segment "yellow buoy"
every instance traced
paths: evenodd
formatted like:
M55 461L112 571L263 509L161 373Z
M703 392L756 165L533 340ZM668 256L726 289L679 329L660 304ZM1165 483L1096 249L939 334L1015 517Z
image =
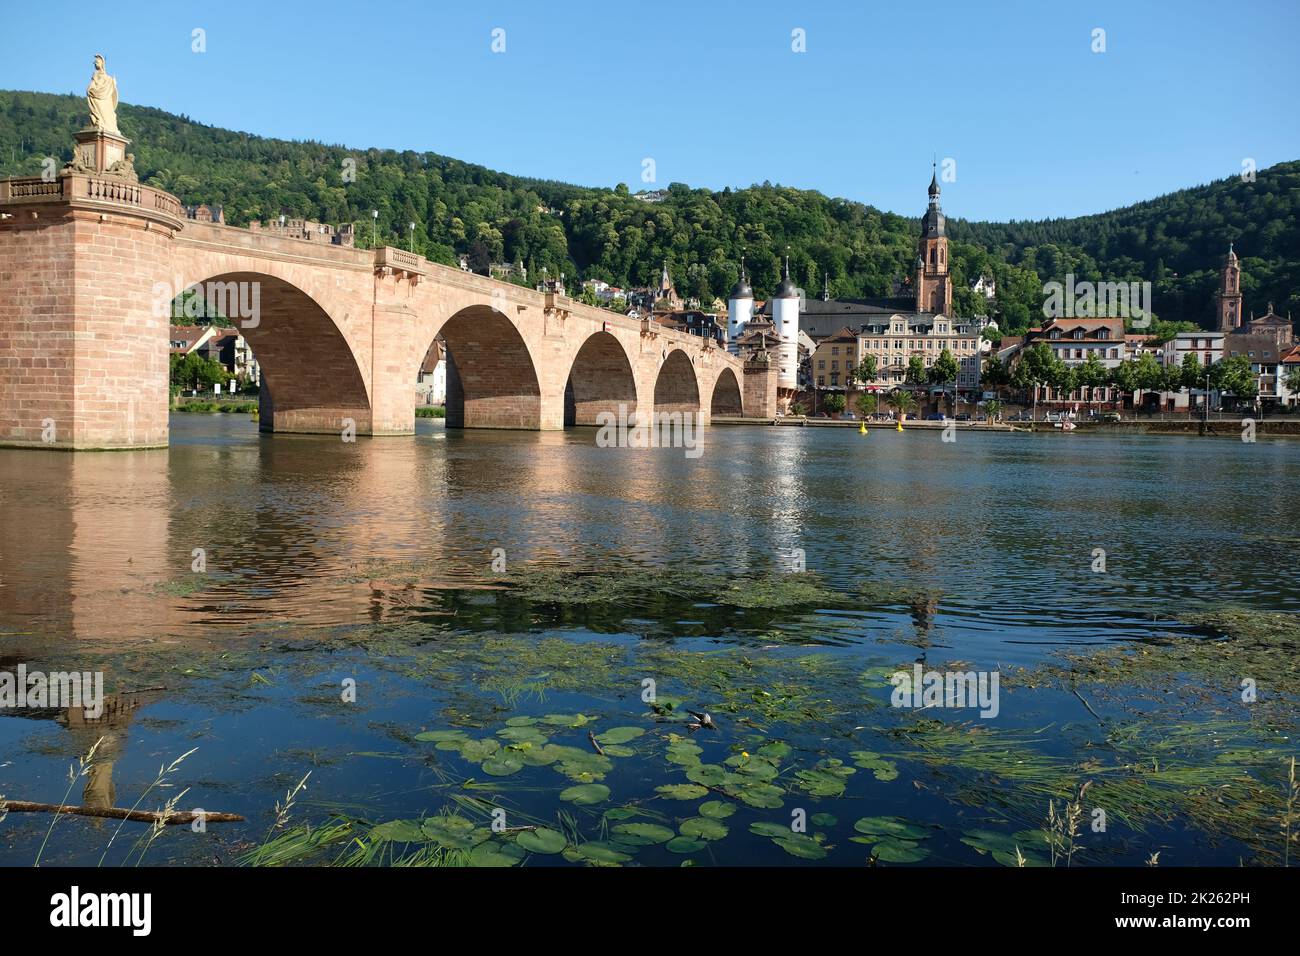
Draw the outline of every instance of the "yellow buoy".
M905 431L901 420L896 422L896 430L900 432Z
M859 433L863 435L868 434L868 430L866 426L865 421L860 423Z

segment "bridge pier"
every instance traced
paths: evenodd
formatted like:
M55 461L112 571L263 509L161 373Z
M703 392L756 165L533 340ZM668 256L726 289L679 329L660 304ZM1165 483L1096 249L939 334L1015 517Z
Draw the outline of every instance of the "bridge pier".
M168 439L168 318L155 307L156 264L170 262L172 235L182 226L180 205L172 196L129 181L102 176L66 174L51 180L0 180L0 209L8 214L0 223L0 420L1 444L71 450L165 447Z

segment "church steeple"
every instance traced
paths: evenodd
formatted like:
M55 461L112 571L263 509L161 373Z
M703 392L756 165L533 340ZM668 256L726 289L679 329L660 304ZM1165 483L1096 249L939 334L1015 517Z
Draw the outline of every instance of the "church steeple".
M1238 257L1231 243L1222 267L1220 289L1216 296L1216 308L1219 331L1230 332L1243 324L1242 297L1240 282L1240 266Z
M932 179L928 189L928 207L922 218L918 249L916 292L916 312L947 315L951 312L952 292L947 253L946 220L940 205L940 189L937 178L937 163L932 168Z

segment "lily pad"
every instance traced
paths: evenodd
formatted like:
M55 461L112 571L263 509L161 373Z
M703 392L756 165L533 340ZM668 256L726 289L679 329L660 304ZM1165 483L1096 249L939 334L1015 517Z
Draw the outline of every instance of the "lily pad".
M590 841L577 846L576 851L578 855L584 859L600 863L621 863L630 861L633 857L609 843L597 841Z
M697 812L702 816L715 819L725 819L735 813L736 809L735 805L721 801L706 801L697 808Z
M478 828L470 821L457 816L435 817L424 820L422 827L427 839L446 849L468 850L490 838L491 832L485 828Z
M1048 866L1048 861L1035 852L1036 848L1043 846L1045 831L1022 831L1015 834L1011 834L983 829L964 831L960 841L972 847L982 854L987 853L992 855L993 859L1003 866L1018 867L1023 859L1025 866Z
M695 783L707 786L719 786L727 779L727 773L721 765L713 764L698 764L687 769L686 774L687 779Z
M741 788L736 789L734 795L743 802L751 806L762 809L776 809L782 807L784 791L777 786L760 782Z
M649 845L667 843L676 835L670 828L658 824L648 823L628 823L614 826L612 830L619 842L637 845Z
M529 852L541 854L557 854L564 850L566 843L564 835L558 831L544 827L539 827L535 830L520 832L515 840L518 845Z
M775 839L782 838L792 834L793 831L787 825L768 821L758 821L750 824L750 832L758 835L770 837Z
M705 848L707 844L703 841L680 836L668 842L664 847L671 852L679 854L689 854Z
M845 766L838 760L824 760L819 762L815 768L798 771L795 775L799 787L814 796L838 797L843 795L846 783L846 778L857 771L853 768Z
M929 851L918 843L914 841L887 838L878 842L873 849L873 855L879 860L887 862L900 863L918 862L929 855Z
M670 744L667 751L667 758L670 762L686 766L696 765L700 763L699 756L702 752L702 748L685 741Z
M481 765L483 772L495 776L507 776L517 772L525 765L522 758L515 753L502 751L485 760Z
M490 739L468 740L459 747L462 756L467 760L476 763L481 762L494 754L500 749L500 745L497 741Z
M476 847L471 851L469 861L471 866L480 867L509 867L517 864L524 858L524 851L514 843L505 843L485 842Z
M394 842L428 842L430 838L424 833L420 822L398 820L383 823L371 828L369 834L372 839Z
M558 714L549 714L541 717L541 722L549 725L573 728L580 727L590 722L593 719L581 714L572 715Z
M592 805L604 801L609 797L610 791L609 787L596 783L586 783L565 788L559 795L560 800L574 803L578 805Z
M670 799L685 800L698 799L707 795L709 791L703 786L689 783L687 784L679 784L663 785L656 788L656 792Z
M604 775L612 769L612 761L608 757L591 752L579 752L567 755L555 766L558 771L576 782L592 782L603 779Z
M877 780L888 781L898 778L899 774L895 763L871 751L860 750L851 752L849 756L853 758L857 767L872 770Z
M891 837L896 839L915 840L926 839L929 835L929 831L925 828L897 817L865 817L855 822L854 827L857 832L871 836L882 837Z
M828 852L823 845L812 837L787 831L786 837L774 840L775 843L788 853L799 858L813 860L824 858Z
M534 727L527 726L507 727L497 732L497 736L510 741L518 743L528 742L537 745L545 744L548 739L546 735Z
M597 735L596 739L603 745L613 745L624 744L643 735L645 731L638 727L625 726L614 728L601 734Z
M717 820L704 817L694 817L683 821L678 827L683 836L709 841L723 839L729 832L728 827Z

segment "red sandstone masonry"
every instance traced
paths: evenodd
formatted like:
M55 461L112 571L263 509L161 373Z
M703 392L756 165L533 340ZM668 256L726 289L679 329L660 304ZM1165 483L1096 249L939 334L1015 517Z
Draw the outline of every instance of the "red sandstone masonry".
M775 399L775 384L744 373L738 360L700 338L442 266L394 248L366 251L178 219L173 198L144 188L138 205L86 202L79 178L70 177L63 196L43 196L37 205L10 199L9 183L0 181L0 207L14 216L0 222L0 443L42 445L42 421L54 419L58 447L93 448L162 445L167 441L168 318L154 313L189 284L211 280L257 283L262 302L258 325L239 323L262 367L268 393L262 427L274 431L339 432L350 418L358 435L409 434L414 431L413 385L420 362L436 335L445 336L449 354L449 395L463 404L449 409L448 426L558 430L564 426L565 385L572 381L576 423L593 423L599 412L653 405L658 410L731 415Z

